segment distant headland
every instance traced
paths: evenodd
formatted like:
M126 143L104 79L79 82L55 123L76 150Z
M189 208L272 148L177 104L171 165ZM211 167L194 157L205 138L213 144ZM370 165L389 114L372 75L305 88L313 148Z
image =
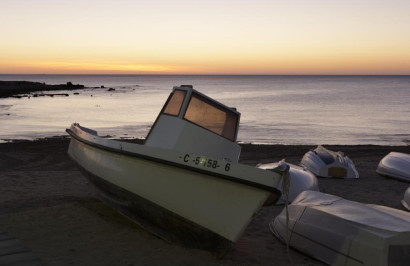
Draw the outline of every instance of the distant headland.
M72 90L83 89L85 85L74 84L67 82L66 84L50 85L43 83L38 82L18 81L0 81L0 98L5 98L10 97L21 94L26 94L39 91L51 91L68 90Z

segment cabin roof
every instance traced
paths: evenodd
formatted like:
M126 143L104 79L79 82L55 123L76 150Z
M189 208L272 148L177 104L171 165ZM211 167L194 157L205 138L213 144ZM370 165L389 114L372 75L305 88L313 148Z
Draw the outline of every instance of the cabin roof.
M190 85L173 86L173 90L163 107L160 114L176 116L180 118L226 138L231 141L236 141L239 127L240 114L235 108L227 106L207 96L196 90Z
M195 153L216 158L229 158L230 161L237 161L240 153L240 146L236 143L239 125L240 113L235 108L231 108L193 89L192 86L181 86L174 87L171 93L158 116L145 141L145 145L160 147L166 149L176 150Z

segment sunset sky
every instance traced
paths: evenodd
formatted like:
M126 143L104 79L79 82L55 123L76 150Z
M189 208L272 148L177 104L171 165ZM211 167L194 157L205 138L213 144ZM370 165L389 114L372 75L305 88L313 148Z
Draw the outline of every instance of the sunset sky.
M158 0L141 1L137 0L0 0L0 74L217 74L410 74L410 1L384 0L342 0L314 1L236 0L232 1Z

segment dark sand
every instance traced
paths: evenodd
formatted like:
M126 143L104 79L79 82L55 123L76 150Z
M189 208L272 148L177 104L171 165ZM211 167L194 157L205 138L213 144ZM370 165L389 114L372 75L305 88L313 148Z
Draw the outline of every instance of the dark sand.
M268 228L269 222L282 211L283 206L265 207L258 213L241 238L223 259L217 259L208 252L183 248L166 242L141 229L104 205L98 200L94 191L66 154L69 142L68 138L53 138L31 142L21 142L0 144L0 231L6 231L18 238L48 265L322 265L321 263L294 250L290 250L291 263L286 253L286 247L271 234ZM400 202L409 183L383 177L376 174L375 170L380 160L391 151L410 153L410 146L391 147L379 146L325 146L330 149L344 151L354 162L360 174L359 180L335 179L318 179L321 192L337 195L357 202L378 204L404 210ZM298 164L305 153L314 146L293 146L271 145L267 146L243 145L241 162L250 165L277 161L285 158L288 162Z

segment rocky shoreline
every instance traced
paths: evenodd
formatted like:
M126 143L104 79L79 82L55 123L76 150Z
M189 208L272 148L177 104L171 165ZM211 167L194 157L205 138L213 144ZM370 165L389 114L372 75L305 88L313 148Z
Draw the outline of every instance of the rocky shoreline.
M38 82L20 81L0 81L0 98L4 98L16 96L24 94L29 94L33 92L44 91L53 91L70 90L74 90L83 89L85 85L76 84L72 84L70 81L65 84L51 85L43 83Z

